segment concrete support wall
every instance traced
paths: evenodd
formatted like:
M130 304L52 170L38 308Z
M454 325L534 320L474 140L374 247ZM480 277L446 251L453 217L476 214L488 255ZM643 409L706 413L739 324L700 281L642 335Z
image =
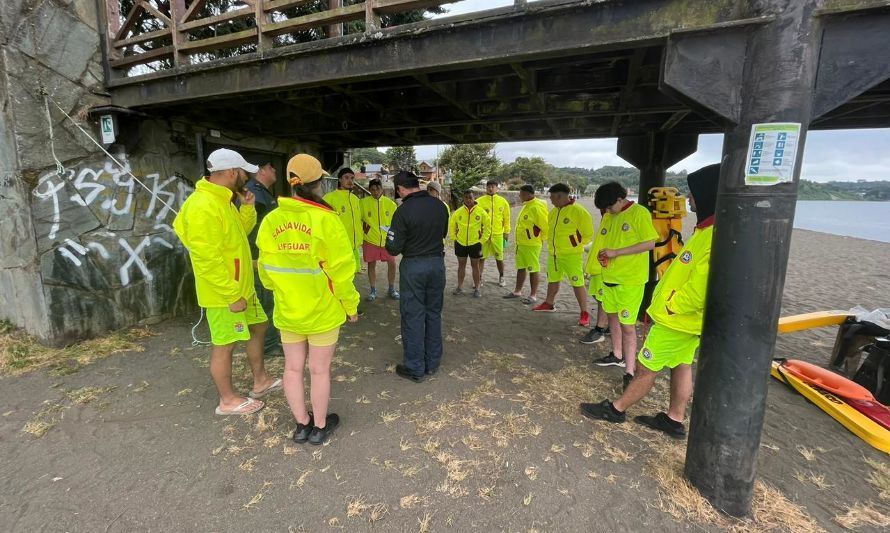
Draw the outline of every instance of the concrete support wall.
M154 321L195 310L194 288L187 255L171 228L174 215L203 171L200 159L202 135L214 143L290 155L301 149L318 153L308 147L224 131L210 139L208 127L170 119L120 116L117 142L108 149L124 165L121 169L50 103L54 135L52 145L65 170L58 174L52 155L48 123L41 88L95 138L99 129L89 116L90 107L109 103L104 93L95 0L5 0L0 3L0 64L3 68L0 80L0 320L9 320L48 343L62 344L122 327ZM131 172L152 191L146 190L127 173Z

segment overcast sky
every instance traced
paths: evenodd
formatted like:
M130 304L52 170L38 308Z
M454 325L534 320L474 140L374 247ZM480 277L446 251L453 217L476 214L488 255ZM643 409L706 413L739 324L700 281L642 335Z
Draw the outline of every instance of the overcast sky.
M801 177L816 181L870 179L890 179L890 129L811 132L808 136ZM628 165L615 154L616 139L501 143L497 145L497 155L503 161L512 161L519 156L540 156L555 166L597 168L606 165ZM722 143L722 135L701 135L698 152L674 166L672 170L693 170L710 163L719 161ZM446 16L512 5L514 0L465 0L444 6L450 11ZM418 159L436 160L437 146L417 147ZM438 150L444 149L445 145L439 145Z

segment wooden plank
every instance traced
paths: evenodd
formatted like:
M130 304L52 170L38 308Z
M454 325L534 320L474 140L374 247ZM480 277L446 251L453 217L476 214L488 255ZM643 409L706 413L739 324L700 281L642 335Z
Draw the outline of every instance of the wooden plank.
M209 26L223 22L249 17L255 14L255 9L252 7L244 7L217 15L188 22L180 23L178 28L182 31L186 31Z
M273 11L279 11L293 7L297 7L314 2L316 0L266 0L263 7L264 11L268 12Z
M342 24L334 24L327 27L327 37L331 38L343 36L343 28ZM329 10L339 9L339 8L343 7L342 0L328 0L328 4Z
M378 13L383 14L395 14L408 11L433 7L437 7L446 3L453 3L439 0L377 0L374 10Z
M182 21L186 13L185 0L170 0L170 7L171 17L173 21L172 30L172 43L174 47L174 67L180 67L188 64L188 57L179 50L180 45L187 41L187 34L180 31L180 27L183 23Z
M202 7L203 7L207 0L193 0L192 4L189 7L182 19L180 19L180 22L186 22L192 19Z
M179 46L179 51L191 54L217 49L232 47L248 43L256 42L257 30L255 27L246 30L211 38L185 42Z
M263 27L263 33L267 35L279 35L314 28L320 28L331 24L356 20L362 20L365 15L365 8L364 4L357 4L333 10L329 10L300 17L295 18L277 23L267 25Z
M141 3L137 2L128 14L123 24L114 36L115 40L120 40L130 32L144 12L144 9Z
M130 38L116 41L114 41L114 48L122 48L136 44L139 44L165 37L170 36L172 31L169 27L156 31L140 34Z
M174 48L172 45L163 47L139 54L124 57L120 59L109 61L110 67L117 69L125 68L158 60L172 57L174 52Z
M172 21L165 15L158 10L153 6L146 0L139 0L145 10L163 23L168 28L172 27Z

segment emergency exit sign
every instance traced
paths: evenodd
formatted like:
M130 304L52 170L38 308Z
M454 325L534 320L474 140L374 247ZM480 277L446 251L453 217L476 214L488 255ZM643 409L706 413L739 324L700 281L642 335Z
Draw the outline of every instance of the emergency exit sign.
M102 115L100 118L100 128L103 144L110 144L114 143L116 138L115 133L113 115Z

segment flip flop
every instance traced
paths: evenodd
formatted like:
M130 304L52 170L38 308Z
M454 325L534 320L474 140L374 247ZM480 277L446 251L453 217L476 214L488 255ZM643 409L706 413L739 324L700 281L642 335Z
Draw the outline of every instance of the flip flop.
M282 389L282 380L279 378L274 381L272 385L262 391L258 392L250 391L248 395L250 398L257 399L262 398L272 393Z
M509 293L501 297L504 299L513 299L520 298L520 296L513 293Z
M247 400L233 409L229 410L224 410L217 406L215 412L216 415L224 416L252 414L261 410L265 407L265 403L251 398L248 398Z

